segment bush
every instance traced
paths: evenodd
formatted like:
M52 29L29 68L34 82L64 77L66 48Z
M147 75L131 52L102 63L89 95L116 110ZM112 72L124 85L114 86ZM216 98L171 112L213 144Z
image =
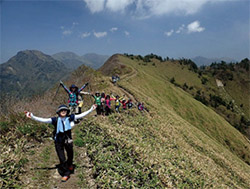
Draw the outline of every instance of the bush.
M170 82L174 84L175 82L175 78L174 77L170 79Z
M8 122L4 121L5 122L0 122L0 134L3 135L7 132L9 131L9 129Z
M81 138L77 138L74 140L74 144L79 147L83 147L84 146L84 142Z
M210 101L212 106L216 108L220 105L226 106L227 104L222 98L216 95L210 95Z
M183 85L183 89L186 90L189 88L187 84L185 82Z
M202 77L201 81L204 86L208 81L208 79L204 77Z

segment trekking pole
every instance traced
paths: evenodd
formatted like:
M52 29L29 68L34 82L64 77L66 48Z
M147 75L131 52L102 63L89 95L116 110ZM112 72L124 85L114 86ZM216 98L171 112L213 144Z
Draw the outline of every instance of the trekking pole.
M91 96L92 93L92 90L90 84L88 86L88 90Z
M60 83L58 87L57 88L55 95L52 100L51 104L53 104L54 101L56 96L57 96L61 83Z

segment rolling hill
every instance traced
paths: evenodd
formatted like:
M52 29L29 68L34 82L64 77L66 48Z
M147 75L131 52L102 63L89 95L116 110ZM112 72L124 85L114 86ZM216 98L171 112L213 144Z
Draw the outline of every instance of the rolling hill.
M250 145L249 140L225 119L221 114L216 112L214 107L203 103L194 97L198 91L205 96L205 89L214 91L213 96L222 90L216 84L215 78L204 72L199 73L191 62L183 60L160 61L154 56L148 57L146 61L137 56L127 56L115 54L97 71L93 70L84 66L77 69L65 83L69 85L73 83L80 85L88 80L90 84L86 91L103 91L107 94L116 94L130 98L135 102L144 102L146 109L143 113L136 108L119 113L114 113L109 116L87 116L74 130L74 143L77 148L75 154L76 170L68 182L75 187L90 188L94 186L101 188L248 188L250 184ZM51 131L46 125L37 123L23 118L20 112L27 109L37 115L46 117L54 115L58 105L67 102L67 96L63 90L59 90L57 97L52 105L45 98L55 95L56 87L47 92L44 96L28 102L20 102L13 105L16 114L9 116L13 119L1 119L0 131L3 136L0 140L4 147L0 149L1 169L4 174L1 186L8 187L18 186L61 187L55 180L55 170L49 167L54 165L56 161L52 151L52 141L48 140ZM88 109L93 102L92 98L84 95L84 110ZM119 74L121 79L117 84L112 84L110 78L114 74ZM206 85L202 81L202 76L207 78ZM225 89L224 94L229 94L229 90ZM85 158L84 153L88 156L89 160ZM213 75L219 78L220 74ZM14 150L7 151L8 147ZM36 132L32 130L36 127ZM24 143L27 148L23 148Z

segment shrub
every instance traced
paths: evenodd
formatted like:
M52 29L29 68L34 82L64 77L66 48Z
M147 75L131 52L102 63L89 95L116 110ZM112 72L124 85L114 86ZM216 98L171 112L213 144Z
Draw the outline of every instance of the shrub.
M175 78L174 77L170 79L170 82L174 84L175 82Z
M202 76L201 81L204 86L208 81L208 79L204 77L203 78Z

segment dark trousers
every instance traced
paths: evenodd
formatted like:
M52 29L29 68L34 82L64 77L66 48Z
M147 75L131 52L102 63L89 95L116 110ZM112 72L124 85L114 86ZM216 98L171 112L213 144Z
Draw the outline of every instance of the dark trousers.
M69 166L71 166L73 162L73 143L55 142L55 147L60 163L60 168L63 173L63 176L69 176L70 174ZM67 161L66 159L64 149L66 150L67 154Z
M96 109L97 115L101 115L101 105L97 105Z
M106 115L107 115L111 114L111 110L107 105L105 108Z

